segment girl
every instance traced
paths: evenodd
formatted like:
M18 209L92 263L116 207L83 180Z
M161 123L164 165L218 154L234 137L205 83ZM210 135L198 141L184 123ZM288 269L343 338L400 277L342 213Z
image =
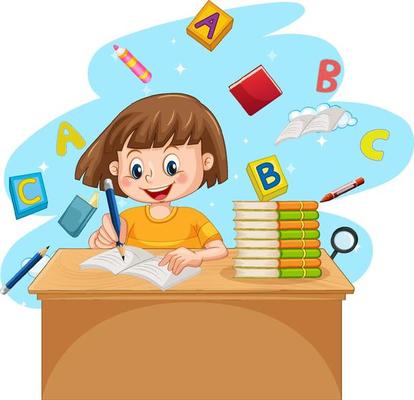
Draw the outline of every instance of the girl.
M227 250L219 233L212 223L200 212L192 208L172 206L171 202L189 195L205 184L209 187L227 180L228 175L226 150L221 128L211 111L194 97L184 94L162 94L147 97L131 104L118 115L83 154L76 167L75 178L90 186L103 188L103 181L111 177L116 195L134 199L147 205L126 210L121 213L121 242L143 248L158 248L175 249L166 254L160 262L160 266L168 265L168 269L178 275L185 266L198 267L204 261L222 258L227 255ZM109 214L105 214L100 228L90 236L89 245L93 248L115 248L117 238Z

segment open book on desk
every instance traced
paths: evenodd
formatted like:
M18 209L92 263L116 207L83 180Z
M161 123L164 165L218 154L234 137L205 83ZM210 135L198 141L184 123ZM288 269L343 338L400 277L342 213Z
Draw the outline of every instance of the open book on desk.
M147 251L133 246L126 246L125 260L122 260L121 256L116 248L103 252L83 262L80 266L83 269L99 268L109 271L116 275L121 274L130 275L142 278L154 284L164 291L198 274L202 268L185 267L178 276L168 271L167 266L159 266L159 261L163 258L159 256L155 256Z

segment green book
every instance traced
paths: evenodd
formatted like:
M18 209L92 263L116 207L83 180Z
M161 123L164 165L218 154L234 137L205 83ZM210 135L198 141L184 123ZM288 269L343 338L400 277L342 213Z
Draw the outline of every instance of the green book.
M280 249L281 253L280 258L318 258L322 255L320 249Z
M316 220L320 217L318 211L280 211L279 214L279 220L283 221L294 220Z
M280 231L279 232L279 237L281 240L302 239L318 239L320 235L319 231L317 230L282 230Z
M320 268L258 268L247 268L235 267L235 278L318 278L323 274Z
M285 258L289 259L308 258L319 258L321 254L321 250L317 248L297 249L288 249L266 248L237 248L236 258L248 258L261 259L265 258L270 259Z

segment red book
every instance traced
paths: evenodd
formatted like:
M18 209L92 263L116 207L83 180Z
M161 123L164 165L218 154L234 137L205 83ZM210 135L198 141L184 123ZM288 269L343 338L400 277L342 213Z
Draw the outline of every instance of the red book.
M273 79L262 65L260 65L243 77L231 85L229 86L229 90L249 115L252 115L270 103L281 95L282 91Z

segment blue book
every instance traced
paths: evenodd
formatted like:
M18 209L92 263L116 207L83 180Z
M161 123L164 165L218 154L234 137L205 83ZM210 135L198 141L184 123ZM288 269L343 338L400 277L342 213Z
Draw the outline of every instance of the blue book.
M98 192L92 196L89 202L76 195L65 211L61 217L58 222L62 227L70 236L75 237L79 236L82 231L88 222L96 211L98 206Z

